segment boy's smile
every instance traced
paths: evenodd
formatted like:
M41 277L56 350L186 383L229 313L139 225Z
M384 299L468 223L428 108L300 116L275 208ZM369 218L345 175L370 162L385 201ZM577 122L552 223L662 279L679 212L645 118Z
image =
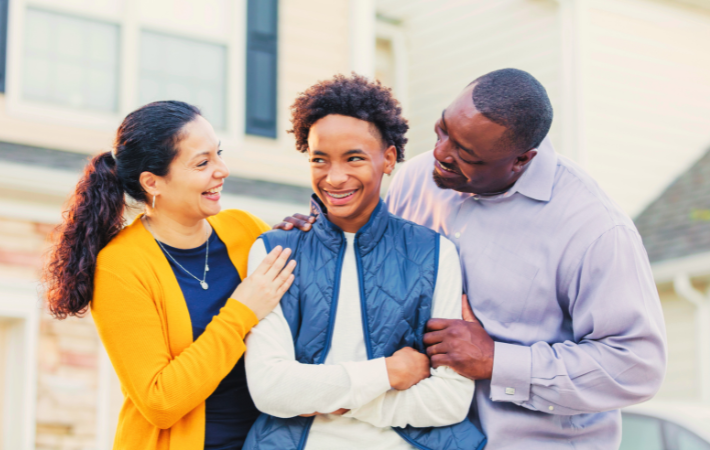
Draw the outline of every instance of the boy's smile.
M386 147L375 125L367 121L347 116L331 114L322 118L314 123L309 130L308 141L313 189L327 208L329 220L346 232L357 232L368 220L379 201L380 187L383 174L393 172L397 154L394 146Z

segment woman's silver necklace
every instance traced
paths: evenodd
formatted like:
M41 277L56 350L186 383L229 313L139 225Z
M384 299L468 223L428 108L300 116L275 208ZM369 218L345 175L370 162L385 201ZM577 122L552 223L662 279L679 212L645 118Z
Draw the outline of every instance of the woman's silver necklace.
M206 245L205 265L203 275L203 279L201 280L190 272L185 268L171 255L160 241L157 238L156 241L166 255L179 267L185 272L199 282L201 286L205 291L210 287L206 281L206 276L209 269L208 263L209 251L209 233L208 235Z

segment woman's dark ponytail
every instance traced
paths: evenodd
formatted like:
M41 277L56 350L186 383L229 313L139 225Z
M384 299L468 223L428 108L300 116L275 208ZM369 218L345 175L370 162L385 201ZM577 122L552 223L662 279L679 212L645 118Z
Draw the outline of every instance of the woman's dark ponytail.
M105 152L93 158L87 166L75 190L57 233L57 241L52 249L43 277L49 309L56 318L65 318L71 315L80 316L87 311L93 296L95 271L98 254L124 227L125 194L140 202L145 202L147 197L139 181L140 174L147 171L159 176L166 176L171 163L177 154L177 147L183 127L201 113L196 107L178 101L164 101L149 104L129 114L118 129L115 146L115 154Z
M50 311L56 318L65 318L69 315L80 315L85 313L93 296L93 281L98 253L123 227L123 214L125 207L124 193L116 173L116 164L111 152L105 152L93 158L87 166L69 203L69 208L64 214L63 222L57 230L58 240L52 252L44 274L46 293Z

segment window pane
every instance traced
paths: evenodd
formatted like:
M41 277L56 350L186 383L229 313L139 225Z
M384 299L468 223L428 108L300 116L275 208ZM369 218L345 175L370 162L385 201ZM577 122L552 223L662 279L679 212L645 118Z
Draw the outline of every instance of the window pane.
M703 440L693 433L675 424L668 422L664 422L665 430L669 448L673 450L710 450L710 444Z
M160 100L178 100L193 104L201 109L204 115L216 129L224 129L226 125L226 50L224 46L171 36L143 30L141 41L141 59L139 90L140 103L144 104Z
M657 419L631 414L622 414L622 440L619 450L664 450L663 439L661 428L661 423Z
M117 25L99 22L31 8L27 10L26 20L24 50L23 96L27 99L59 104L68 106L106 111L117 111L118 77L119 31Z

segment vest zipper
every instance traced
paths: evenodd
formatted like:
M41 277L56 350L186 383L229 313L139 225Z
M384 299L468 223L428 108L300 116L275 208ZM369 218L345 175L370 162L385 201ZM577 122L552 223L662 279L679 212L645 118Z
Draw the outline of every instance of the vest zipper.
M319 359L318 364L323 364L326 358L330 348L334 328L335 318L339 296L340 285L342 268L346 246L345 237L343 236L344 241L339 251L336 266L336 272L334 281L333 294L330 311L330 316L326 340L326 345L320 358ZM314 415L305 427L297 447L297 450L304 450L309 432L315 419Z

